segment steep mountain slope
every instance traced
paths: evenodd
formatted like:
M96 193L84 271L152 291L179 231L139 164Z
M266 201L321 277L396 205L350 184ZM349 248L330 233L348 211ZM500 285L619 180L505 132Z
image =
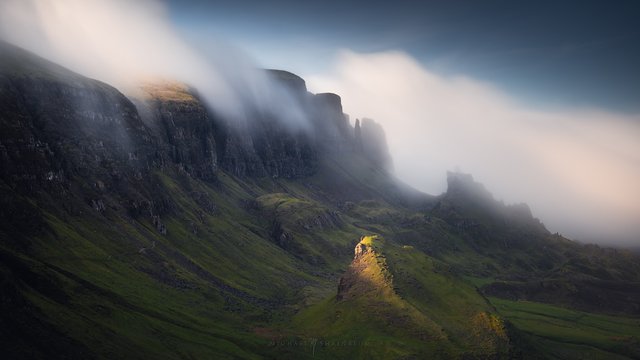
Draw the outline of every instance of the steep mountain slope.
M299 102L311 121L312 131L290 130L276 119L256 113L249 127L236 126L210 112L195 90L178 83L146 84L132 101L111 86L78 75L10 45L0 44L0 340L6 358L453 358L489 358L559 356L550 343L567 347L561 356L580 358L586 353L637 357L638 337L633 321L592 314L585 318L626 325L616 329L608 325L595 332L591 323L572 319L573 310L500 299L526 299L592 311L637 314L634 287L640 279L637 256L618 251L583 246L549 233L523 206L508 207L496 202L466 175L450 174L449 192L436 198L399 183L388 171L391 165L381 127L364 119L360 131L350 125L336 94L309 94L302 79L284 71L270 71ZM578 303L583 294L563 289L601 282L625 285L599 305ZM545 325L554 314L561 314L563 322L582 326L582 337L570 338ZM546 321L521 317L536 312L527 307L546 306L536 313ZM539 282L545 291L530 291ZM550 281L564 286L547 287Z

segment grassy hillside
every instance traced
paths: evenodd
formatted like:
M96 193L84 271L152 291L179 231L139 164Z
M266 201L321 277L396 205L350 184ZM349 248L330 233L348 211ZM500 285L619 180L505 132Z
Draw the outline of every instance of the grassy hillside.
M523 301L511 301L495 298L490 298L491 303L495 306L497 311L531 339L531 343L544 354L550 358L577 359L589 358L618 359L636 358L640 357L640 319L636 318L607 316L582 312L545 304Z
M102 214L87 206L78 217L45 212L46 229L21 249L4 240L2 247L2 282L3 300L3 337L10 354L30 353L34 358L45 358L51 346L72 357L180 358L185 357L208 358L399 358L408 356L446 358L518 355L518 347L550 356L581 358L584 353L637 357L637 320L593 315L542 304L485 298L477 288L495 280L467 274L483 264L498 267L489 256L478 252L441 219L375 194L385 187L370 181L364 191L346 195L329 190L323 172L303 182L271 179L242 180L221 172L217 183L207 183L185 177L169 169L156 174L161 187L175 205L173 211L156 222L132 219L118 209L108 207ZM349 172L336 173L335 177L356 187L362 177L376 179L376 169L351 167ZM371 250L354 271L353 248L359 244ZM348 295L338 299L340 279L349 278L355 284ZM203 198L215 206L204 212ZM333 170L344 164L334 163ZM380 235L361 237L374 232Z
M358 220L339 212L329 193L296 181L267 179L255 180L240 179L219 171L217 183L207 183L187 177L170 168L154 174L159 186L173 210L161 217L135 219L118 207L116 200L104 195L105 210L98 212L82 199L68 199L81 210L73 216L37 201L22 200L43 210L44 228L25 243L13 242L12 234L3 231L2 253L2 284L6 300L3 304L3 341L10 355L28 353L37 358L47 358L52 343L63 356L148 358L215 357L251 358L283 353L272 344L271 327L288 334L291 317L302 308L320 301L335 292L338 279L350 261L353 247L364 230L354 225ZM279 244L274 234L274 222L291 238L291 244ZM295 355L299 349L288 349Z
M400 246L375 235L364 236L358 245L363 247L341 280L338 293L298 314L293 323L309 339L321 339L327 346L316 349L316 354L330 358L376 358L383 359L405 357L453 358L465 356L482 357L508 357L508 335L503 321L492 312L492 308L472 286L441 269L438 262L409 246ZM339 343L342 338L351 340L350 346L334 349L330 344Z
M623 251L582 245L549 233L524 205L504 206L467 175L451 174L448 192L438 197L423 194L399 182L366 155L331 137L314 139L271 128L266 118L253 135L235 134L212 117L187 87L175 84L146 90L161 105L140 116L138 108L114 88L82 77L17 49L0 53L6 60L0 67L0 313L0 354L7 359L263 359L362 359L639 358L640 266L639 256ZM337 96L328 94L329 108L345 131L350 131ZM299 89L303 80L279 73ZM320 147L325 139L337 149Z

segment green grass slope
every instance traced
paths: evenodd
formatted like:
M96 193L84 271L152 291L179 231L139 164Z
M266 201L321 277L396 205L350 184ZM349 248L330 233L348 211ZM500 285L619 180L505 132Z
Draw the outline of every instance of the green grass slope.
M514 326L530 337L531 341L541 352L550 358L573 359L595 358L606 359L632 359L640 357L640 318L616 317L582 312L545 304L523 301L512 301L495 298L490 298L491 303L495 306L498 313L513 323Z
M473 286L450 274L435 261L412 247L395 244L378 236L364 236L356 248L356 255L350 267L342 278L337 293L321 302L308 308L296 316L294 323L305 339L321 339L321 343L328 345L314 349L317 356L332 358L364 358L389 359L407 357L424 358L507 357L509 352L509 338L504 322L494 314L492 308ZM344 339L350 340L347 347L331 347Z
M583 355L637 357L637 334L634 319L609 318L599 315L563 316L559 319L551 310L568 312L572 310L484 297L477 287L495 282L487 273L499 274L500 265L488 254L475 251L464 234L454 231L447 222L416 206L402 202L397 192L381 196L388 184L374 168L327 163L324 171L302 181L273 179L239 179L219 171L217 183L208 183L186 177L170 167L155 174L159 187L173 204L172 210L158 219L131 217L106 196L106 209L99 213L82 199L71 199L81 210L75 216L38 203L46 200L22 200L43 211L45 226L23 242L12 241L13 233L3 232L0 269L2 292L2 336L6 353L47 359L52 350L66 358L425 358L503 358L528 354L579 358ZM359 187L362 178L374 179L359 193L344 193L331 190L351 180L351 187ZM353 250L359 240L370 251L354 269ZM351 276L351 296L339 295L341 279ZM522 308L522 304L542 307L538 314ZM491 272L473 272L485 264ZM331 175L340 185L324 182ZM373 232L380 235L360 238Z
M484 189L460 176L455 188L438 198L412 190L358 152L320 156L315 174L297 179L236 177L219 168L212 172L212 159L187 146L194 158L207 159L208 177L190 176L183 163L155 153L146 164L117 133L129 134L140 150L154 147L132 103L108 85L92 81L13 48L0 67L3 142L0 147L3 165L0 169L0 353L2 358L55 359L358 359L458 358L465 359L534 358L638 358L638 318L640 314L640 263L638 256L622 251L581 245L550 233L523 206L509 207L494 201ZM61 102L60 93L84 94L92 89L108 121L109 127L93 126L74 131L76 104ZM44 100L18 91L16 84L51 97L35 117L19 99Z

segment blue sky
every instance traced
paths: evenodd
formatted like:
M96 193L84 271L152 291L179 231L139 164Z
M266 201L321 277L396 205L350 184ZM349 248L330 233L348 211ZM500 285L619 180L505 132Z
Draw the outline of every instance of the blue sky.
M640 27L636 24L640 16L640 3L635 1L541 1L529 2L503 1L371 1L364 2L332 1L315 2L278 0L274 1L181 1L168 1L171 18L185 36L204 50L212 39L221 39L239 47L254 57L262 66L282 68L304 75L322 73L330 67L338 51L345 49L363 53L399 50L407 53L432 70L444 75L465 75L491 84L527 103L543 107L599 107L623 112L640 113Z

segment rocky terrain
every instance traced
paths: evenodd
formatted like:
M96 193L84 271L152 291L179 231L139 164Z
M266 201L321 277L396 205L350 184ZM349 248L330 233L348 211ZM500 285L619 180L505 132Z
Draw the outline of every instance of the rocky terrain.
M146 83L128 97L110 85L81 76L9 44L0 43L0 335L3 358L81 359L100 358L462 358L640 358L640 260L635 253L580 244L549 232L526 205L506 205L493 199L491 193L467 174L449 173L447 193L437 196L420 193L395 179L383 128L371 119L348 120L337 94L309 94L302 78L281 70L267 72L288 93L308 118L310 129L288 127L275 115L249 111L249 121L239 125L214 113L194 88L176 82Z

